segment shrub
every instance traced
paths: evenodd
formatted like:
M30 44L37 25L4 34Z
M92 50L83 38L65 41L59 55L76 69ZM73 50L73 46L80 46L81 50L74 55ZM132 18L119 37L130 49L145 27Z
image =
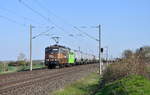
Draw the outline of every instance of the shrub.
M8 71L8 65L9 64L5 63L0 62L0 72L3 72Z
M127 65L129 64L122 64L114 63L116 64L112 64L108 66L105 70L103 74L103 79L105 82L109 82L114 81L123 77L127 76L129 72L128 70L128 66Z
M24 66L29 64L29 62L23 61L12 61L7 64L10 66Z

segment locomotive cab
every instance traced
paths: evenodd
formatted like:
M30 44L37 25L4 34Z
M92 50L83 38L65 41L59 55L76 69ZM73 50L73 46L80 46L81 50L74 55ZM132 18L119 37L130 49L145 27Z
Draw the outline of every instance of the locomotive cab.
M68 57L70 56L68 56L70 49L63 46L58 45L55 45L45 48L45 65L49 67L47 68L55 68L57 66L61 66L65 65L68 61Z

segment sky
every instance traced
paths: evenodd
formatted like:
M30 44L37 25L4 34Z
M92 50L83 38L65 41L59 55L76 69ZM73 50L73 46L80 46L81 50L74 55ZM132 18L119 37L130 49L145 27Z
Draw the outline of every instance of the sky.
M87 33L93 37L98 38L98 28L95 27L101 23L102 41L102 47L109 47L109 57L120 57L123 50L128 49L134 50L139 47L144 46L150 45L150 37L149 39L150 31L150 0L19 0L4 0L0 0L0 56L0 60L17 60L17 58L20 53L25 53L27 60L29 57L29 25L31 24L34 26L33 31L33 37L43 32L48 31L47 34L50 36L42 35L33 40L33 59L44 59L44 48L55 43L53 39L50 38L53 36L60 36L60 43L58 44L64 45L73 49L77 49L80 47L82 51L88 53L98 55L98 42L86 36L85 33ZM79 31L72 27L76 27L82 31Z

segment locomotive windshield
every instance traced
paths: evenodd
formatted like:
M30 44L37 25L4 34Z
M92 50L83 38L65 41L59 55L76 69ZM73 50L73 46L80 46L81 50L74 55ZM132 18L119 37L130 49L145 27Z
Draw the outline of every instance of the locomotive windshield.
M48 50L47 48L45 52L47 53L51 53L49 54L54 53L58 53L59 49L57 48L49 48Z
M51 49L51 52L54 53L58 53L58 50L60 49Z

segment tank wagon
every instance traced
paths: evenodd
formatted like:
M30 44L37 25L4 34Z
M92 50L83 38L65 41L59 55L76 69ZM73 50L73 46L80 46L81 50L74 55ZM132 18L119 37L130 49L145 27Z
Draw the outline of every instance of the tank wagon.
M52 45L50 46L45 48L45 64L49 69L54 68L57 66L61 67L68 66L79 65L84 64L88 64L96 62L95 57L94 55L86 54L77 50L71 50L70 48L60 45Z

